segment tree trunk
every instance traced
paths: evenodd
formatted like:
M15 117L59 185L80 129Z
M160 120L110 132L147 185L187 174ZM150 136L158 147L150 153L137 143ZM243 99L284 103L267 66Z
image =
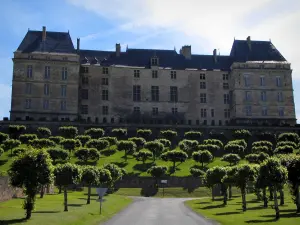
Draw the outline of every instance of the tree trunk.
M297 184L296 187L296 199L297 213L300 213L300 195L299 188L299 184Z
M59 186L59 194L63 193L62 192L62 186Z
M280 205L284 205L284 193L283 189L281 189L279 190L280 196Z
M174 160L173 165L173 171L175 174L175 169L176 163Z
M268 206L268 199L266 195L266 188L263 188L263 198L264 204L264 208L267 208Z
M43 198L44 196L45 188L42 184L40 194L40 198Z
M262 191L258 188L255 189L256 191L257 200L260 201L261 199L261 192L259 191Z
M88 186L88 190L87 203L85 204L90 204L90 200L91 190L91 185Z
M68 207L67 194L67 186L64 186L64 211L68 211Z
M223 201L224 205L227 205L227 200L228 198L227 193L227 189L225 186L223 189L223 194L224 196Z
M246 211L247 210L246 201L246 190L242 190L242 207L243 211Z
M274 207L276 214L276 219L277 221L280 217L280 214L278 205L277 192L276 188L274 188Z
M216 200L214 198L214 191L212 186L212 201Z
M270 195L269 196L269 200L273 200L274 199L274 195L273 191L274 193L273 187L269 187L269 191Z
M229 188L229 199L233 198L232 197L232 186L230 184L228 190Z
M26 219L30 219L32 214L32 210L34 209L35 195L36 194L28 194L26 197L25 201L24 208L26 211Z

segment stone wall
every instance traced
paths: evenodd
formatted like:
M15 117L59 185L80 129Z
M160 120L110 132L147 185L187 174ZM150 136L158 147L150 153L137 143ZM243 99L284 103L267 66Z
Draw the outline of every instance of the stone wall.
M23 192L22 190L18 188L14 188L9 185L9 178L7 177L0 177L0 202L4 201L9 200L12 198L16 198L21 197L23 196Z

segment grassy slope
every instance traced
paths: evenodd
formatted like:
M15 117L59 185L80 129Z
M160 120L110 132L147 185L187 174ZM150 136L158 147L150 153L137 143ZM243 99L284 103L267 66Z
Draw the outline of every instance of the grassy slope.
M239 225L254 224L269 225L273 224L278 225L296 225L300 224L300 215L295 214L296 210L296 205L293 203L288 191L285 191L285 205L280 207L281 214L281 218L278 222L274 220L275 216L275 210L270 207L274 205L274 201L269 201L269 207L266 209L263 208L263 202L256 202L256 196L250 193L247 197L248 205L247 203L248 210L245 212L242 211L241 206L241 198L242 197L238 196L233 199L229 201L227 206L223 207L222 203L222 199L212 202L210 198L206 199L195 200L187 201L186 204L188 206L198 213L210 219L217 221L223 225L230 225L235 224Z
M126 197L118 195L111 195L104 197L106 200L103 204L102 215L99 214L99 202L96 202L97 197L93 195L90 205L86 205L86 197L85 192L68 192L69 208L69 212L63 212L63 194L46 195L43 199L37 198L36 207L31 219L27 221L23 220L25 211L22 208L23 199L15 199L0 203L0 224L19 224L34 225L38 224L49 225L85 225L83 224L96 225L110 218L116 213L128 205L132 200Z

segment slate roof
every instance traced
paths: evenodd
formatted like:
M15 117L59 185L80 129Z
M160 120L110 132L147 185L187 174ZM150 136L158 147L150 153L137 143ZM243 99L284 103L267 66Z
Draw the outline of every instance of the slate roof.
M20 51L24 53L28 53L36 51L41 51L55 53L75 53L75 50L69 33L65 32L55 32L47 31L46 34L46 39L44 43L42 41L42 31L33 31L29 30L22 41L17 50L18 51Z

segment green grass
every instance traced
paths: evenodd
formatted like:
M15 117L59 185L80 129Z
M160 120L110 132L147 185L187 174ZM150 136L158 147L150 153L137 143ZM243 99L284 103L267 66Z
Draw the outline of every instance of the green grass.
M63 212L63 194L45 195L43 199L37 198L35 210L32 214L32 218L28 221L24 220L24 215L25 211L22 208L23 199L14 199L0 203L0 224L18 224L35 225L39 224L46 225L83 225L87 224L92 225L98 225L112 217L115 214L131 203L132 199L122 196L113 194L104 197L105 201L103 203L102 214L99 213L100 203L95 201L98 197L94 194L91 198L91 204L86 206L86 192L69 192L68 194L69 212Z
M220 198L213 202L210 198L204 199L186 201L185 204L195 211L195 212L199 213L207 218L214 220L218 222L222 225L230 225L234 224L239 225L255 224L266 225L296 225L300 224L300 215L296 213L296 205L293 203L288 191L285 191L285 205L280 207L280 211L281 217L279 221L274 221L275 215L275 210L270 207L274 205L274 201L269 201L269 207L265 209L262 202L257 202L255 194L247 194L247 206L248 210L245 212L242 211L241 201L241 197L238 196L229 201L227 206L223 207L223 199Z

